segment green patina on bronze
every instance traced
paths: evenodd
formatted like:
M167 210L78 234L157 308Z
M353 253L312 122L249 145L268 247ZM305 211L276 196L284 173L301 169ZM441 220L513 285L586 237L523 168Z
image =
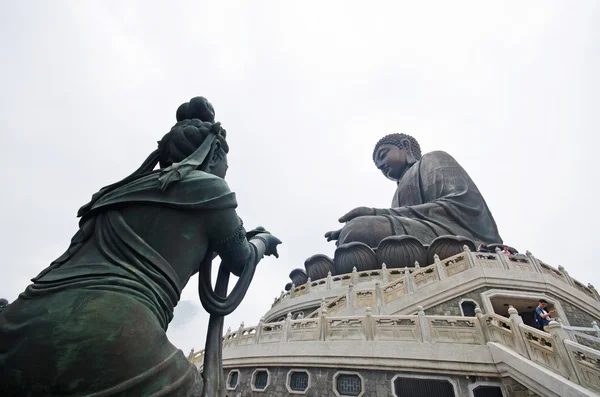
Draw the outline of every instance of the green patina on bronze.
M80 227L66 252L38 275L20 296L0 314L0 395L53 396L189 396L198 375L183 353L167 340L166 331L181 292L191 276L200 271L199 293L203 305L211 315L207 340L203 396L222 396L224 389L221 366L220 338L224 316L234 310L244 296L259 260L265 255L277 255L278 239L262 229L246 232L235 210L238 202L225 181L228 148L225 131L214 119L214 110L207 100L197 96L177 109L177 123L136 171L125 179L102 189L79 211ZM222 260L216 288L210 286L211 260L218 255ZM241 278L230 295L225 296L230 272Z

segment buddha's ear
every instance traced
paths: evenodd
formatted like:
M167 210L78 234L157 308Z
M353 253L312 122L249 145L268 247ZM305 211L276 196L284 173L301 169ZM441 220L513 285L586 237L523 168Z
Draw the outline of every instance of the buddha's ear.
M401 140L400 144L402 149L406 150L407 162L410 166L411 165L417 162L417 160L413 154L412 146L410 140L406 138L405 138Z

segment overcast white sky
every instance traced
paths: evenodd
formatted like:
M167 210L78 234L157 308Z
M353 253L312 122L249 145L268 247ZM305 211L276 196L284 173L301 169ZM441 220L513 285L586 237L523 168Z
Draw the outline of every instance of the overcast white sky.
M227 130L231 149L228 182L240 202L238 211L248 229L261 224L283 240L280 259L269 258L261 262L245 302L225 320L225 327L256 324L286 283L290 271L314 253L333 254L334 246L323 238L324 232L338 227L337 218L356 206L389 207L395 186L377 171L371 161L372 146L385 134L402 131L418 138L424 151L446 150L464 166L484 195L505 242L524 252L528 249L553 266L563 265L577 280L599 286L598 256L600 215L598 208L600 100L600 1L554 1L522 2L352 2L348 1L242 2L175 1L164 7L148 1L0 1L0 109L1 155L0 248L3 253L0 294L12 302L38 272L65 251L77 227L76 211L100 188L134 171L174 123L176 107L196 95L206 96L215 106L217 117ZM203 348L208 317L201 308L185 319L177 316L169 333L173 342L184 350ZM195 277L183 292L186 314L200 306Z

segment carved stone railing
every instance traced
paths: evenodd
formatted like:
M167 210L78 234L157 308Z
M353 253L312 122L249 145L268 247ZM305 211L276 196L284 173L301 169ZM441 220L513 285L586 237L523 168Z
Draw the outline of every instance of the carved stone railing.
M563 267L554 268L534 257L531 253L514 255L505 255L498 251L494 253L472 252L465 246L465 251L444 260L434 256L434 263L425 267L416 266L411 268L389 269L383 264L382 269L358 272L355 267L352 273L334 276L329 273L325 279L313 281L309 279L306 284L299 286L292 286L292 289L276 298L273 307L287 300L291 299L318 291L324 291L352 285L356 287L360 283L364 281L378 282L382 286L380 292L372 288L355 289L353 294L345 294L348 306L351 302L353 307L360 307L373 306L372 300L366 296L374 296L375 292L381 294L380 303L386 304L405 295L447 278L455 276L472 268L500 269L528 273L535 273L548 276L569 286L581 292L593 300L600 301L600 296L595 288L591 285L586 286L582 283L570 277ZM374 295L364 292L366 290L372 290Z

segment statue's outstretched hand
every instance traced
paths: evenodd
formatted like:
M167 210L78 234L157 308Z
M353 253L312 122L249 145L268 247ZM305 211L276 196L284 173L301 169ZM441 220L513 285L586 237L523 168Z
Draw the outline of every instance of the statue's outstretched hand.
M357 207L346 214L339 218L339 222L342 223L348 222L353 219L358 217L365 216L374 216L375 214L375 209L370 207Z
M255 236L264 242L266 246L265 250L264 255L269 256L274 255L277 259L279 256L277 250L277 245L282 244L282 241L275 236L269 233L260 233Z
M325 234L325 238L326 238L328 242L331 241L338 240L342 229L338 229L340 230L326 232Z

